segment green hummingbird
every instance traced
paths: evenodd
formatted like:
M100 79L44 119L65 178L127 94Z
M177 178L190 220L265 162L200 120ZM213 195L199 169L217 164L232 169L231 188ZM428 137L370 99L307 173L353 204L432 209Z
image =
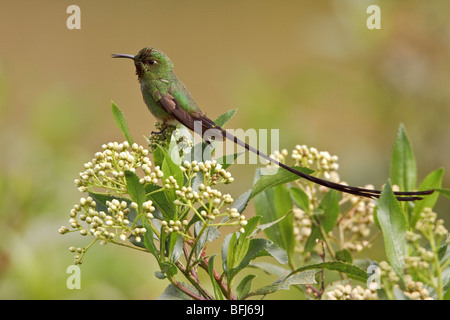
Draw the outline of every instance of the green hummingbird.
M202 112L183 83L178 79L173 70L174 66L171 60L162 52L154 48L146 47L139 51L138 55L118 54L112 54L112 58L127 58L133 60L140 85L144 101L150 111L157 119L163 123L163 128L161 132L169 125L175 125L179 122L189 129L196 132L195 129L200 128L203 139L209 141L203 136L203 132L212 130L217 136L228 139L274 164L299 176L314 183L343 192L359 196L370 198L379 198L381 191L375 190L348 186L321 179L302 172L288 166L272 158L240 140L217 125ZM403 201L410 201L423 199L419 196L431 194L435 190L426 190L428 191L408 192L395 192L398 200Z

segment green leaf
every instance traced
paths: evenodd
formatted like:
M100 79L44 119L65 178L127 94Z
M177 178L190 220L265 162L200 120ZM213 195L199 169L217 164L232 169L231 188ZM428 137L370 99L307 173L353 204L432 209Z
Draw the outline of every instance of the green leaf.
M155 166L159 166L161 169L163 161L165 156L164 157L164 152L162 148L159 145L153 152L153 161Z
M450 259L450 248L448 244L444 243L439 248L437 254L438 252L438 259L439 259L441 264L445 262L449 257Z
M261 239L263 240L267 243L265 249L268 255L269 255L275 259L278 263L283 264L287 264L289 260L289 258L285 249L277 245L271 241L266 239ZM256 239L251 239L254 240L258 240Z
M289 193L287 189L284 185L276 185L276 186L261 192L254 198L254 203L256 214L262 216L262 223L269 223L275 221L284 216L290 211L292 210L292 201ZM291 215L281 221L270 228L265 230L265 233L269 239L281 247L285 249L290 259L293 253L295 242L293 231L293 219Z
M395 141L392 153L390 167L390 175L392 184L399 186L400 190L407 191L415 190L416 186L416 176L417 172L416 167L416 162L413 150L408 138L403 124L401 124Z
M412 300L397 286L396 285L393 289L393 293L395 301L396 300Z
M226 264L226 268L227 276L228 281L231 282L231 280L233 276L231 276L232 272L230 272L234 269L236 258L236 250L235 250L237 243L237 232L233 233L229 241L228 247Z
M172 135L170 138L170 143L168 149L168 155L169 155L171 160L177 165L179 166L182 164L182 160L180 156L180 152L178 144L173 134Z
M286 264L288 261L288 257L285 250L275 244L271 241L267 239L251 239L249 243L244 257L241 258L239 262L236 258L236 262L232 265L227 263L228 270L227 271L227 277L229 281L239 272L245 268L249 265L250 261L258 257L271 255L275 259L281 264ZM229 247L228 248L229 256L226 258L230 259L235 257L233 250L229 249L233 247ZM230 246L231 246L232 242L230 240Z
M336 223L338 217L339 211L339 205L338 194L335 190L331 190L326 193L322 200L316 213L325 215L323 219L321 219L321 224L324 229L325 233L327 233L333 229Z
M258 233L267 229L278 223L282 220L286 218L292 211L289 211L287 214L276 220L268 223L257 226L254 230L250 235L249 237L252 237ZM252 219L256 217L260 218L262 216L256 216L252 218Z
M332 261L330 262L326 262L304 266L292 271L288 277L289 277L299 272L302 272L306 270L319 269L325 269L329 270L336 271L346 274L350 278L363 282L366 282L368 277L366 271L357 266L341 261Z
M315 270L305 270L307 271L300 272L292 276L282 278L276 281L272 284L261 288L249 293L242 298L246 298L251 296L262 295L266 295L281 290L289 290L291 285L297 285L316 284L315 277Z
M297 187L290 187L289 190L292 199L296 205L298 207L308 213L310 212L309 201L309 199L306 193L301 189Z
M170 278L176 275L178 271L177 267L176 266L173 262L167 261L161 261L160 263L161 271L164 275L170 277Z
M160 297L158 297L158 300L192 300L192 298L187 295L179 289L172 284L169 284L168 286ZM187 284L183 283L180 283L185 287L187 287L190 291L195 293L199 295L198 291L193 287Z
M444 300L450 300L450 288L448 289L447 290L444 295Z
M265 273L278 276L280 277L282 276L286 277L289 273L289 270L286 269L278 265L273 265L275 264L264 262L250 262L249 265L251 267L258 268L264 271Z
M178 260L181 255L183 251L183 240L181 235L176 233L172 233L170 237L170 261L174 263Z
M236 234L234 233L232 234L227 234L224 239L222 246L222 251L221 249L222 257L222 266L225 273L228 274L228 266L227 268L228 262L228 250L230 243L232 235Z
M165 192L163 188L157 185L147 184L145 187L146 196L147 200L152 200L153 204L162 215L161 220L169 220L174 218L175 210L175 206L173 202L169 201ZM152 213L156 217L158 216L158 212L156 211Z
M231 109L220 115L215 121L216 125L220 126L218 127L222 127L236 114L237 110L238 109Z
M206 228L201 235L195 247L195 252L196 256L200 256L199 255L206 244L208 242L214 241L216 239L220 236L220 232L218 231L217 227L206 227ZM197 239L199 234L199 233L203 227L203 222L201 221L197 221L194 225L194 235Z
M182 187L184 182L184 176L179 165L175 164L164 150L165 157L162 163L161 171L162 170L164 174L164 179L166 179L170 176L173 176L179 186Z
M133 201L138 204L138 213L142 212L142 205L146 200L146 195L144 187L139 181L139 179L135 173L131 171L126 170L125 172L125 176L127 185L127 190Z
M277 245L271 241L267 239L257 239L251 239L245 256L238 267L239 269L243 269L248 265L250 261L258 257L270 255L281 264L285 264L289 261L285 250Z
M346 262L351 263L353 262L353 258L352 255L348 249L344 249L342 250L336 251L335 255L337 260Z
M450 199L450 189L440 188L438 189L436 189L436 191L442 194L446 197Z
M243 236L247 238L249 238L254 235L257 228L261 227L262 226L258 226L258 223L261 217L262 216L255 216L247 220L247 225L245 225L244 229L244 233L241 234L241 236Z
M422 200L415 202L415 206L413 210L412 215L410 222L410 226L413 230L418 220L419 220L420 214L426 207L433 208L438 198L439 193L435 192L432 194L427 196ZM419 186L419 190L437 189L441 188L444 172L444 168L440 168L430 173L423 181Z
M112 109L113 117L116 123L116 124L130 145L130 146L134 143L128 128L126 120L122 112L117 105L113 102L112 103Z
M234 255L235 260L234 258L233 268L237 265L239 265L246 255L249 248L250 242L250 240L243 235L241 233L237 239L237 244L234 246L229 248L229 251L232 250Z
M147 251L154 255L157 260L159 261L160 257L157 249L154 243L154 235L152 227L150 223L147 219L148 218L142 216L141 221L146 231L144 235L144 244Z
M232 208L236 208L239 213L242 213L245 209L248 204L249 200L251 199L252 191L251 189L242 194L236 199L232 205Z
M107 201L111 201L114 199L121 201L119 202L126 201L130 210L130 211L127 216L128 216L128 220L130 221L130 224L135 220L137 216L137 212L132 208L130 206L132 201L130 199L126 198L119 197L115 195L100 194L94 193L89 193L89 196L93 198L93 199L96 203L96 211L98 212L102 211L108 214L108 207L106 204Z
M241 281L237 287L236 291L237 295L237 298L240 300L247 295L250 291L252 281L256 276L257 275L249 274L241 280Z
M292 181L300 179L299 176L284 169L280 168L276 174L270 175L262 175L260 168L258 168L255 179L256 179L252 189L252 193L251 197L254 197L260 193L275 186L282 184L285 184ZM298 167L292 167L295 169L304 173L310 174L315 171L308 168Z
M316 223L312 225L311 233L307 240L305 244L304 254L305 254L312 250L316 243L316 239L323 239L323 237L319 225L321 226L325 234L326 234L333 229L336 223L339 213L339 205L337 193L335 190L330 190L323 198L320 203L318 208L312 217L315 218Z
M211 256L208 261L208 272L211 282L213 286L215 298L217 300L224 300L224 297L222 292L215 278L214 273L214 259L216 255L215 254Z
M165 150L159 147L157 149L161 154L162 152L163 158L161 168L162 173L163 171L163 179L167 179L171 176L177 181L178 186L182 187L184 183L184 176L179 165L175 164ZM164 190L164 194L165 193L169 202L172 204L176 197L174 189L167 189L169 190Z
M407 245L405 236L408 229L408 223L405 215L401 207L392 190L390 181L388 180L382 191L380 198L378 201L377 217L383 236L387 258L392 267L399 277L403 278L404 257L407 253Z

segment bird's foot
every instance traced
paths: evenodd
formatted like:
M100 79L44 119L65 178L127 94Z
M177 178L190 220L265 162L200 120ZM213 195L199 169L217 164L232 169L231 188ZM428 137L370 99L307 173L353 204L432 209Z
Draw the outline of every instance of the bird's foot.
M166 130L168 126L166 125L164 125L162 129L159 131L152 131L151 134L154 135L158 135L163 134L165 130Z

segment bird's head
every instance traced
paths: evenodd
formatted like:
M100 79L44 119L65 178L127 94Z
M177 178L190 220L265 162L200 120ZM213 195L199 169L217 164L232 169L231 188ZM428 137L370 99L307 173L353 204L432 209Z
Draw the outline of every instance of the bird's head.
M173 67L172 61L162 52L150 47L146 47L139 51L139 52L136 56L125 54L112 54L112 58L128 58L133 60L136 68L136 73L139 80L152 79L157 79L165 77L168 73L172 71Z

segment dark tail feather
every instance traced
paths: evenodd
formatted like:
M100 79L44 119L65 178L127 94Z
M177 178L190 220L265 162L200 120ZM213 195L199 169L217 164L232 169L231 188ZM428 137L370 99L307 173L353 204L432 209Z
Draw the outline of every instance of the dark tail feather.
M215 124L212 120L203 115L194 116L194 121L201 121L202 125L202 136L205 131L211 129L219 130L221 136L243 147L247 150L256 154L288 171L297 175L307 180L320 185L343 192L359 196L375 199L380 197L381 191L343 185L315 177L290 167L276 160L245 143ZM428 190L424 191L404 192L394 192L394 193L399 201L411 201L424 199L421 196L432 194L435 190Z

